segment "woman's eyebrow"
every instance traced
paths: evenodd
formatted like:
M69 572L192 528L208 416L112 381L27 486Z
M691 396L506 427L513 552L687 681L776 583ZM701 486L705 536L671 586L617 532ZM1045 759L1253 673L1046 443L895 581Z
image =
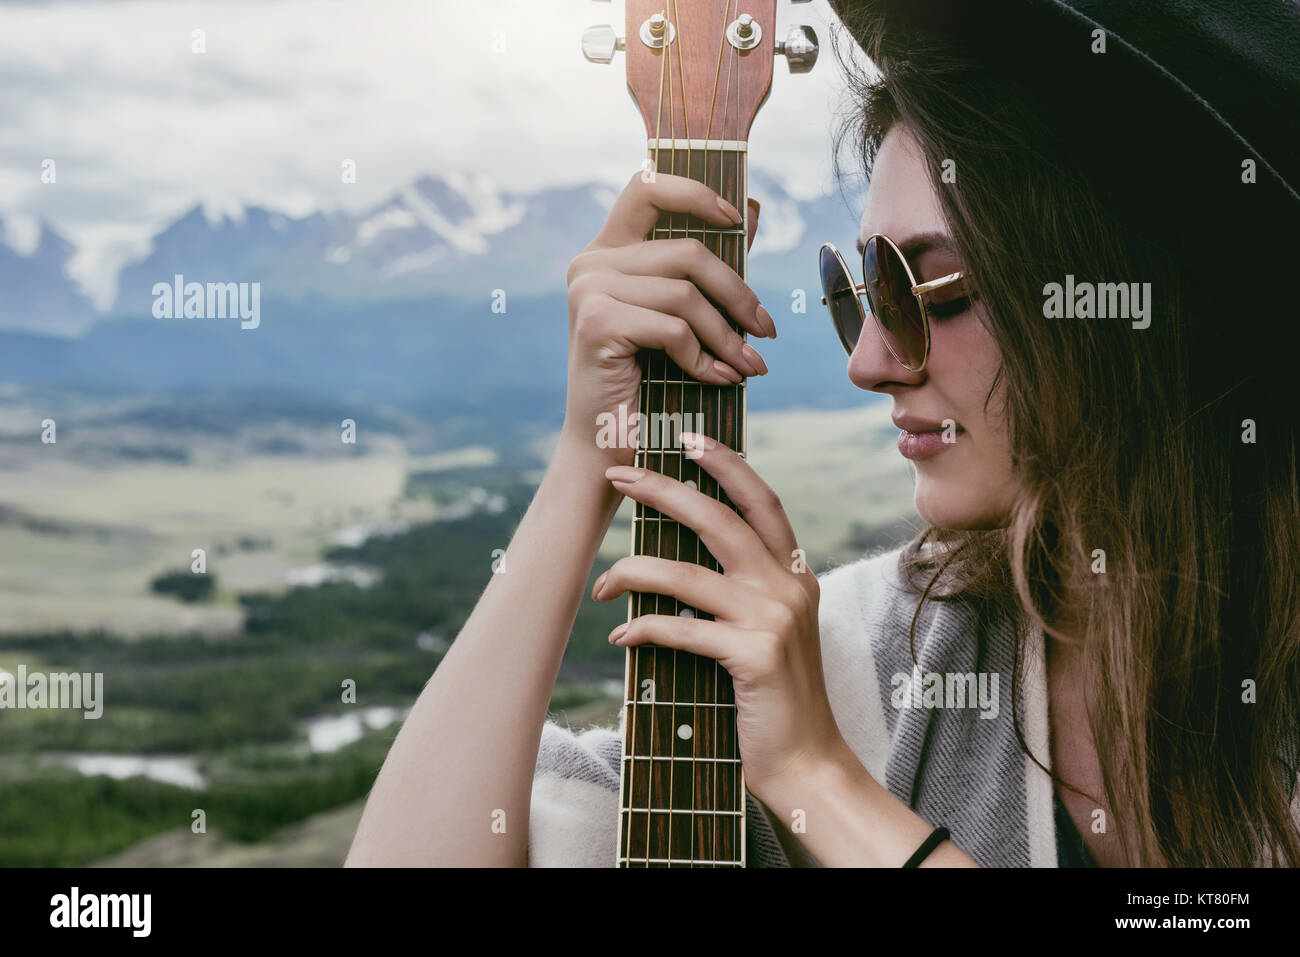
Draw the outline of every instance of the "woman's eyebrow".
M955 243L949 235L937 232L929 232L912 236L901 242L894 240L905 257L910 261L915 257L930 251L938 251L956 255L956 248ZM859 235L856 242L855 247L860 255L864 250L865 240Z

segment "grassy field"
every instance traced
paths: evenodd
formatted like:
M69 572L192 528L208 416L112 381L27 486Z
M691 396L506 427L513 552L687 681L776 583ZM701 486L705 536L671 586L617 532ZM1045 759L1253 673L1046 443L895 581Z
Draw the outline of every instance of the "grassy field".
M372 455L196 455L186 464L152 461L80 461L65 449L50 457L39 445L11 454L0 499L0 632L106 629L126 636L196 630L214 634L235 634L242 618L234 596L242 591L284 589L289 572L315 563L323 551L359 529L397 521L416 522L437 518L440 508L430 497L404 495L409 474L493 468L497 453L485 446L464 447L439 454L413 455L389 441ZM888 525L910 509L911 474L892 446L894 433L884 403L853 410L754 414L749 422L749 462L778 491L812 567L818 570L853 556L848 531L855 523L870 530ZM204 548L219 585L217 602L187 606L149 591L147 582L162 571L188 568L194 548ZM633 503L626 500L602 547L602 560L613 561L628 550ZM540 442L543 454L554 438Z
M417 522L435 519L439 511L429 499L403 497L409 472L453 466L457 459L398 456L322 459L302 456L258 456L233 462L180 465L153 462L91 467L62 461L10 473L3 495L7 521L0 525L0 631L103 628L130 635L196 630L225 635L239 630L240 614L232 596L239 591L283 589L290 571L314 563L324 549L363 528L393 522ZM147 582L162 571L188 568L194 548L206 550L209 571L217 576L221 600L208 606L186 606L150 593ZM459 459L482 459L489 450L468 449Z
M59 444L44 447L10 424L42 415L39 407L5 407L0 448L0 669L103 671L106 715L94 722L68 712L0 712L0 864L338 864L396 726L370 732L328 754L308 752L304 721L348 710L340 701L340 680L355 680L362 706L409 707L489 579L491 548L504 547L528 502L554 436L538 435L529 448L439 447L421 434L395 429L370 436L358 447L340 447L332 425L273 420L188 431L158 424L162 413L87 405L63 411ZM902 535L911 510L911 471L894 449L886 402L850 411L755 414L749 420L749 462L779 494L813 569L819 572ZM618 705L604 684L621 676L624 653L604 641L626 606L583 600L551 712L575 727L613 721ZM76 753L181 756L192 761L208 783L200 792L138 776L119 780L49 766L46 757ZM150 592L149 581L161 572L187 569L193 548L205 548L217 588L211 601L188 603ZM625 502L609 532L588 582L628 550L632 502ZM342 581L291 588L290 573L347 566L375 570L375 584ZM195 806L208 812L209 833L193 835L188 822Z

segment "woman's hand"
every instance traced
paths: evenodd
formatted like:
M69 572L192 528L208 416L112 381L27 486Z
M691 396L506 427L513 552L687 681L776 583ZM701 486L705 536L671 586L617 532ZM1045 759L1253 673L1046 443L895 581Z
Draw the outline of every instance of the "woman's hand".
M767 371L762 358L728 325L723 312L747 331L759 336L776 336L772 319L737 273L697 238L644 239L665 212L690 213L720 229L734 229L743 221L739 213L706 185L682 176L637 171L617 199L600 233L571 263L567 273L570 326L567 396L562 441L596 449L602 414L611 413L618 422L620 404L626 407L626 421L634 425L642 373L635 359L639 348L662 350L688 374L705 383L730 384ZM624 435L619 448L598 449L601 464L630 464L634 459L634 444ZM757 203L751 201L748 242L752 242L757 223Z
M682 433L689 456L714 477L741 513L665 474L619 466L605 472L619 491L694 530L724 570L722 574L691 563L634 555L615 562L595 584L592 597L606 602L630 591L670 596L716 619L645 614L614 630L610 640L621 646L649 643L716 659L732 676L738 710L738 739L747 787L764 803L810 773L817 773L849 752L829 706L822 669L818 618L819 584L797 548L793 531L777 495L736 452L708 437Z

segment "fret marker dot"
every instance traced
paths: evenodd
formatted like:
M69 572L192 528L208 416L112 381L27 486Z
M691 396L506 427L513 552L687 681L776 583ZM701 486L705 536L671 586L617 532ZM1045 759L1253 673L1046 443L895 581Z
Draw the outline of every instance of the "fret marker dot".
M678 736L684 740L688 740L693 736L693 731L690 725L684 724L677 729Z
M683 607L679 612L679 617L694 618L694 610L689 607Z
M697 485L695 481L687 479L684 484L689 488L692 489L697 489Z

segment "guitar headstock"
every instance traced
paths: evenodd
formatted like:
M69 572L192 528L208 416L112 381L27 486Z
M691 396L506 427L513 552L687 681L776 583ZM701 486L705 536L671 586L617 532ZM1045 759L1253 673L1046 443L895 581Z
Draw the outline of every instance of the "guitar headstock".
M807 26L795 26L779 42L776 36L776 0L626 0L626 37L618 38L610 26L591 27L583 35L583 54L593 62L609 63L617 49L627 53L627 86L643 117L648 139L747 140L752 122L770 92L774 56L786 55L791 73L808 72L816 61L818 50L816 34Z

